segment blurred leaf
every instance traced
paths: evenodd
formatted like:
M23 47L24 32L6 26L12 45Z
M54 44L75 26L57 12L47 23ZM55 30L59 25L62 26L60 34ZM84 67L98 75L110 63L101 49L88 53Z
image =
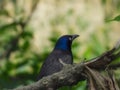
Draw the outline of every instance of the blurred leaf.
M0 11L0 15L10 16L9 15L9 14L7 10L3 9L1 10Z
M16 69L11 70L10 75L16 75L17 74L18 75L24 73L32 73L33 71L31 67L32 66L26 65L24 65Z
M20 23L18 22L13 22L8 24L2 25L0 27L0 33L4 32L4 30L9 30L9 28L14 27Z
M24 31L22 35L23 39L24 38L28 37L26 38L32 38L33 33L30 31Z
M24 41L22 45L21 44L21 49L24 51L28 49L30 45L30 43L27 39L25 40Z
M106 4L106 0L102 0L102 3L105 4Z
M119 15L114 18L110 20L106 20L106 22L117 21L119 21L120 23L120 15Z
M85 81L87 80L83 81L80 82L76 85L72 87L72 90L87 90L86 85L87 82Z
M113 20L114 21L120 21L120 15L116 16Z

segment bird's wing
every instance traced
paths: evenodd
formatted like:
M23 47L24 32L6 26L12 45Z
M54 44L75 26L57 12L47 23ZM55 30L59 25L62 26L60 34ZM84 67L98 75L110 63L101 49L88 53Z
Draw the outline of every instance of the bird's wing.
M43 64L41 68L40 75L39 77L41 78L41 77L50 75L61 70L63 66L63 65L60 61L60 59L63 63L68 64L72 64L73 60L72 62L72 57L70 53L69 55L69 53L64 51L64 52L60 50L54 50L48 57Z

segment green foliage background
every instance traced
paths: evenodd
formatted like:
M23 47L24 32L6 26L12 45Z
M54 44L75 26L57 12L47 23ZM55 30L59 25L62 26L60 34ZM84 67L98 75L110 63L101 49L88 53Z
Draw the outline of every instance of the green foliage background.
M80 29L77 33L83 33L83 35L79 37L85 36L89 38L87 40L83 41L79 38L81 42L77 39L73 44L72 49L74 56L74 62L82 62L82 61L90 59L97 56L113 47L113 43L118 40L114 37L110 37L111 33L114 33L114 29L118 30L119 27L112 24L118 24L120 20L120 1L118 0L117 0L113 3L114 5L111 4L112 0L111 1L107 0L99 0L101 3L102 7L104 7L105 13L104 18L104 22L103 27L97 28L97 32L92 32L88 37L85 31L89 31L89 29L85 29L90 25L90 20L89 22L80 16L76 17L73 16L74 11L74 10L71 9L63 15L58 15L50 20L49 22L52 28L51 32L49 36L46 41L42 42L45 43L48 39L50 43L46 46L40 47L44 50L42 52L33 50L34 45L33 40L34 42L35 31L30 23L32 21L31 19L34 14L36 8L41 1L37 0L28 0L30 1L24 0L18 1L16 0L0 0L0 90L5 89L9 89L17 87L22 85L26 85L34 82L40 69L40 67L47 56L54 46L54 45L57 40L62 34L56 26L64 24L67 28L68 29L68 33L66 34L73 34L77 32L73 31L77 28L70 27L68 22L65 21L69 20L69 17L77 18L75 22L76 22L76 26ZM84 81L77 84L78 85L72 87L72 90L86 90L86 81ZM116 77L118 81L119 83L120 81L120 76L118 75L120 72L119 70L116 70ZM66 87L64 87L59 90L66 90ZM59 2L53 1L57 4L54 5L58 5ZM114 8L114 12L112 11L111 13L111 8ZM24 1L24 5L19 2ZM71 0L67 2L75 2ZM30 7L22 7L27 5ZM41 28L38 32L42 32ZM28 1L31 4L29 5L28 5ZM86 3L89 4L88 0ZM120 60L117 60L117 64L118 62ZM28 12L24 11L27 10Z

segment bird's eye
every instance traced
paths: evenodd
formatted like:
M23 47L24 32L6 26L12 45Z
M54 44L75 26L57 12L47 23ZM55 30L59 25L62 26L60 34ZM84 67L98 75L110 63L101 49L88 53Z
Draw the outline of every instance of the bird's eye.
M69 38L70 42L72 39L70 36Z

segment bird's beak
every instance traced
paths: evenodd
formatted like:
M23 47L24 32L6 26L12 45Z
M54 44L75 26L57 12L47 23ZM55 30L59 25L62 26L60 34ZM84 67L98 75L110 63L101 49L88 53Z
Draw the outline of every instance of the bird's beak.
M72 40L73 40L78 37L80 36L76 34L77 35L72 35Z

